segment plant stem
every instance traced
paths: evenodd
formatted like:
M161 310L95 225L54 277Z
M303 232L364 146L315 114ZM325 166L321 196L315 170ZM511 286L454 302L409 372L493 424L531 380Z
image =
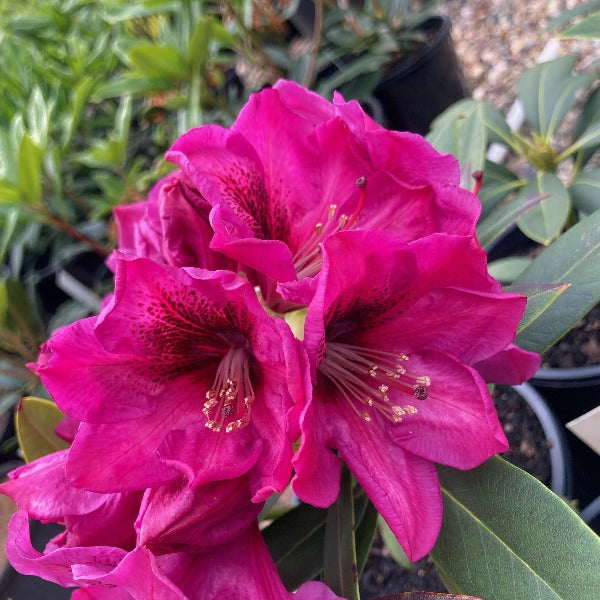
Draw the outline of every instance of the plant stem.
M315 0L315 16L313 34L311 42L311 47L310 60L303 81L303 86L307 88L311 87L313 83L315 75L315 71L321 40L323 24L323 0Z
M82 242L89 246L92 250L100 256L105 257L109 256L111 252L109 248L78 230L69 223L60 217L44 209L38 211L48 224L62 231L68 235L73 239L77 241Z

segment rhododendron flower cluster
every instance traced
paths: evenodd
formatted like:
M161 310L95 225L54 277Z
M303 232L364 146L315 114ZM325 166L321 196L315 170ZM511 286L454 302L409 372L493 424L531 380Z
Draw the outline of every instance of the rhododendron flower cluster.
M420 136L384 130L357 105L336 95L331 103L291 82L283 81L253 96L230 129L208 124L179 137L166 157L179 168L157 184L146 201L115 209L120 245L108 262L115 274L115 288L100 314L58 330L42 348L35 369L68 421L71 447L16 470L0 490L14 499L21 509L10 523L8 557L18 570L78 588L73 598L146 598L330 599L338 597L318 582L305 583L293 596L283 586L260 533L257 518L265 500L290 484L300 500L319 507L329 507L338 498L341 462L345 462L413 561L430 552L442 521L441 495L435 462L468 470L508 447L485 382L517 384L534 374L540 359L511 343L527 302L524 297L505 293L488 273L486 256L474 236L480 202L461 186L457 160L438 153ZM29 541L28 518L60 522L66 529L40 553ZM303 331L293 334L285 317L306 313Z

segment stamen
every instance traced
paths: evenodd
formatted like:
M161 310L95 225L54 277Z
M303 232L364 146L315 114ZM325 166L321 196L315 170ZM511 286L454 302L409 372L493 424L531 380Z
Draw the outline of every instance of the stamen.
M399 363L406 363L410 358L404 353L398 354L330 341L327 345L326 358L319 367L319 371L335 386L354 411L365 421L371 421L371 413L363 410L368 407L394 423L399 423L407 415L414 415L419 411L412 405L401 406L391 404L390 394L394 393L394 399L398 399L397 392L408 394L420 400L425 400L429 395L430 377L426 375L415 375Z
M338 214L338 204L330 204L324 222L317 222L312 232L298 247L294 255L294 266L299 279L317 274L322 266L321 246L325 238L339 231L351 229L356 223L360 214L366 204L366 188L367 178L363 176L356 179L355 184L359 189L359 198L356 207L351 215L343 214Z
M206 428L219 433L224 426L226 434L249 424L252 403L254 399L254 394L250 377L247 350L231 347L219 364L212 388L206 392L206 399L202 412L207 417Z

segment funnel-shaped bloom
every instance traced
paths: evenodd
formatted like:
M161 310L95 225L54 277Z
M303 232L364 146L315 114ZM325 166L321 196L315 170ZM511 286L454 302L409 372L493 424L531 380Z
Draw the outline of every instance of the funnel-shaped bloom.
M320 584L304 586L296 595L289 594L284 588L258 529L256 518L262 505L250 502L247 477L210 483L191 489L183 478L173 480L168 485L149 490L119 494L101 494L73 487L64 473L68 451L62 451L42 458L13 472L10 481L0 485L0 492L9 495L22 509L10 519L6 555L20 573L35 575L67 587L81 586L72 597L81 600L146 600L153 598L168 600L213 600L217 598L249 600L336 600L336 596ZM29 517L64 524L65 530L49 542L42 553L31 545L28 521Z
M210 221L215 232L210 247L259 272L254 282L260 284L267 302L275 307L274 282L292 282L317 273L321 265L320 245L330 235L339 230L379 228L387 230L407 242L438 231L471 236L479 213L479 203L473 195L459 187L459 168L455 158L437 153L421 136L384 130L374 123L354 101L346 103L338 95L332 104L292 82L281 81L274 87L253 95L230 130L211 125L193 129L179 138L165 157L179 166L202 200L212 205Z
M324 506L336 499L339 482L339 457L330 450L338 451L399 539L411 560L425 555L433 546L441 521L440 489L434 462L465 469L474 467L508 446L485 382L473 366L492 357L502 357L511 376L515 368L509 360L522 361L526 376L532 376L539 363L539 356L522 351L502 353L511 343L525 307L525 297L500 293L498 284L487 275L485 254L471 238L436 234L406 245L387 233L375 231L340 232L323 243L323 266L305 322L305 341L315 384L312 399L301 416L302 443L295 459L294 491L305 501Z
M83 320L57 331L43 348L36 370L61 409L70 416L81 421L69 457L67 472L75 485L98 491L122 491L158 485L182 471L161 459L157 450L170 433L192 427L198 454L194 459L197 471L188 474L197 485L205 481L236 477L251 470L254 499L258 502L286 485L291 471L292 444L298 434L295 412L302 402L304 385L297 356L297 343L284 321L269 316L260 304L250 283L230 272L171 268L151 261L117 256L115 294L100 316Z

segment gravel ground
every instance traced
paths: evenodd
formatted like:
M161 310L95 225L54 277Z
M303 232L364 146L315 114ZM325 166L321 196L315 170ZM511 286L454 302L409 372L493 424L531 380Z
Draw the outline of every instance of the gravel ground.
M535 64L546 43L556 35L556 31L546 31L545 28L550 19L583 2L575 0L447 0L439 8L452 19L452 33L457 53L460 58L474 97L492 102L501 111L506 112L515 99L517 81L523 71ZM579 67L584 67L600 56L600 43L593 40L560 40L559 55L575 53L580 55Z

